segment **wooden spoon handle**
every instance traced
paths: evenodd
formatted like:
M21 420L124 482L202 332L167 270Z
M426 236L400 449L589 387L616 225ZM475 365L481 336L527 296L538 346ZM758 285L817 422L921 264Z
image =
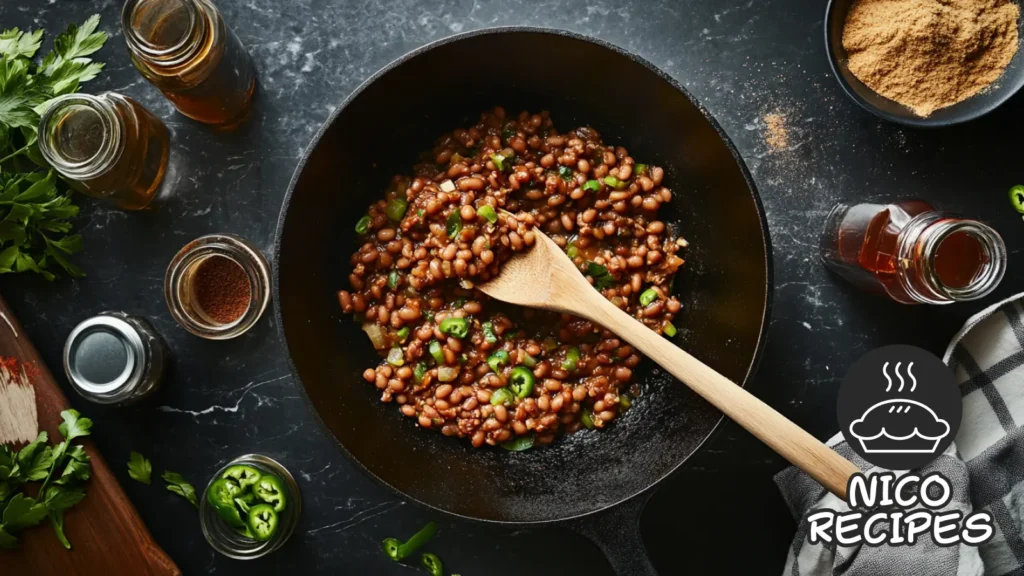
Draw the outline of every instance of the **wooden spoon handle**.
M604 326L627 341L653 360L791 463L805 472L838 497L845 499L848 481L851 475L859 471L857 467L759 399L633 318L603 298L592 299L588 315L590 319Z

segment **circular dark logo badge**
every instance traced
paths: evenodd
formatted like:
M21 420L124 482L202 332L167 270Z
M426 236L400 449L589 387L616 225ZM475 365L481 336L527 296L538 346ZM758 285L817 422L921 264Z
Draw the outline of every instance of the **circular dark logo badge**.
M936 356L923 349L907 345L892 345L871 351L860 358L851 366L840 387L837 405L838 420L845 439L856 452L871 464L893 470L917 469L932 462L952 443L961 423L962 409L960 394L951 370Z

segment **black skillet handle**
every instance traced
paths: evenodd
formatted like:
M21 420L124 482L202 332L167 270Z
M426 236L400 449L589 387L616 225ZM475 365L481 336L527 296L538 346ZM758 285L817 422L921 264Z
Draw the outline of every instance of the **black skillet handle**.
M650 498L653 491L648 491L601 512L570 521L569 526L577 532L587 537L601 549L609 561L617 576L657 576L657 572L649 561L640 534L639 523L642 510Z

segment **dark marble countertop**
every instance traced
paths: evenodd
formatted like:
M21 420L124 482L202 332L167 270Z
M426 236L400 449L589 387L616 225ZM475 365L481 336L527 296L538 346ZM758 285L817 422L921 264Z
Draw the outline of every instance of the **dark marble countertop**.
M735 141L757 182L768 214L776 269L775 307L763 362L750 390L822 439L837 431L833 408L839 379L852 361L871 348L892 343L917 344L938 353L967 316L1022 287L1024 225L1006 201L1007 187L1024 180L1014 127L1024 122L1024 98L1015 98L996 113L965 126L937 131L909 131L876 119L847 100L829 71L822 40L823 3L802 1L580 0L221 0L218 4L253 56L261 78L253 118L243 130L228 134L216 133L181 116L130 65L118 26L120 1L8 0L0 5L2 27L45 28L48 35L97 11L111 40L97 56L108 64L88 91L116 90L139 100L168 124L179 169L174 197L155 210L128 214L84 198L79 225L88 247L80 260L89 277L48 283L32 276L3 277L0 288L51 368L59 369L62 342L76 322L103 309L120 309L149 318L168 341L174 355L171 377L152 403L128 409L106 409L73 400L95 420L96 441L156 538L187 574L420 574L384 559L377 546L384 537L410 534L436 515L405 502L364 476L340 454L307 407L288 369L271 313L246 336L227 342L208 342L187 334L170 318L161 293L166 264L184 243L207 232L232 232L250 239L271 257L277 215L292 171L318 127L359 83L390 61L423 44L454 33L488 26L522 24L564 28L599 37L638 53L671 74L700 99ZM825 214L837 200L923 196L938 206L992 222L1011 249L1009 273L997 293L979 302L943 307L905 307L878 300L838 283L817 263L817 236ZM662 574L779 574L794 526L770 478L784 463L737 426L726 422L716 437L657 491L641 522L649 554ZM300 527L288 544L270 557L245 564L218 556L204 541L193 509L173 494L129 480L125 466L130 449L149 455L156 471L178 470L201 488L217 466L242 453L260 452L281 460L298 478L305 501ZM466 575L611 573L601 553L583 537L559 528L506 528L439 517L442 532L431 547L456 572ZM788 142L770 146L765 115L783 116ZM712 554L721 538L736 541L743 554Z

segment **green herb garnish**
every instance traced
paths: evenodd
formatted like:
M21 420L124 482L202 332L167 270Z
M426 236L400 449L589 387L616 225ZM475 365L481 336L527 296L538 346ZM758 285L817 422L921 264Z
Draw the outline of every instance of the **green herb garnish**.
M597 180L592 179L585 182L582 187L583 191L596 192L594 193L601 191L601 183Z
M70 220L79 213L69 188L55 176L39 151L37 130L40 117L54 98L78 91L80 84L96 77L103 67L102 63L94 62L88 57L102 47L108 37L105 32L96 32L100 17L94 14L80 26L71 25L54 40L54 49L37 63L33 59L42 43L43 30L24 32L14 28L0 32L0 273L37 272L49 280L55 279L52 263L72 276L81 276L85 273L67 257L82 250L81 236L71 233Z
M493 344L498 342L498 337L494 329L493 323L488 321L483 323L481 327L486 342Z
M18 546L18 534L21 530L38 524L48 517L59 541L68 549L72 547L64 532L64 512L80 502L86 496L82 484L92 476L89 458L82 446L70 441L91 434L92 421L72 409L61 412L63 422L58 429L65 439L55 446L48 445L48 434L44 431L32 442L17 452L7 445L0 445L0 548L13 548ZM41 482L34 498L23 493L29 482ZM0 46L4 41L0 35Z
M133 479L139 482L147 485L151 485L151 477L152 469L151 462L138 452L132 451L130 454L130 458L128 465L129 476Z
M161 476L167 485L167 490L184 498L190 502L198 508L198 500L195 489L190 483L186 481L182 475L174 472L166 471Z
M573 174L573 170L566 166L560 166L558 169L558 173L561 178L566 182L570 182L574 179Z
M462 222L459 208L455 208L449 215L446 222L446 229L449 239L454 240L457 238L462 229Z

